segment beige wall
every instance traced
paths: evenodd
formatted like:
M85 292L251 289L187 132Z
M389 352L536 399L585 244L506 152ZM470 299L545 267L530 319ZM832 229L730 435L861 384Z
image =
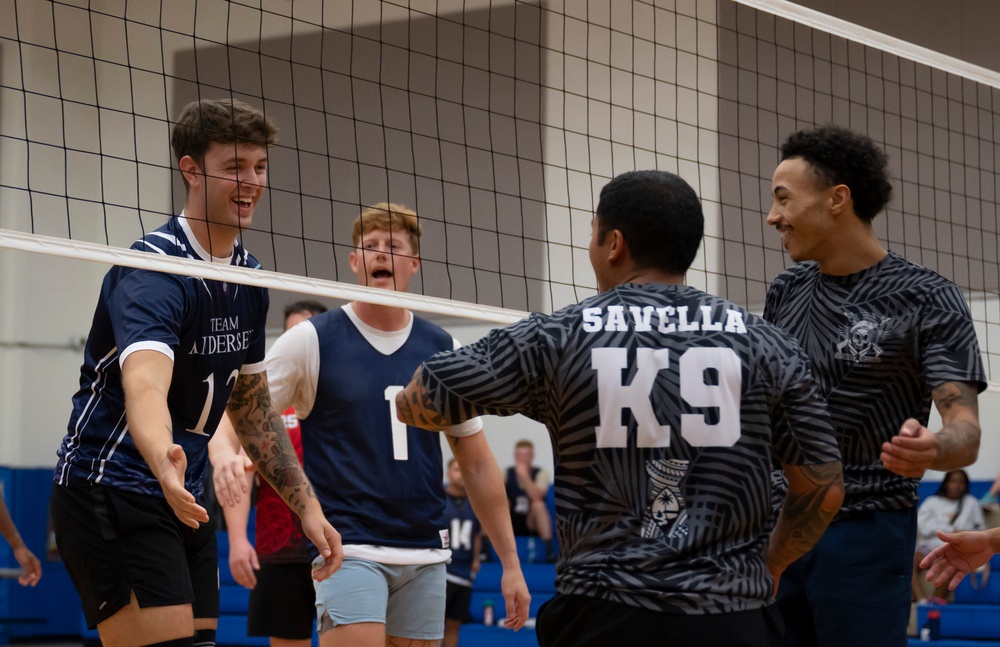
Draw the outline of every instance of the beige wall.
M1000 3L995 0L791 0L797 4L864 26L995 71L1000 71L1000 50L997 46L997 29L1000 25Z

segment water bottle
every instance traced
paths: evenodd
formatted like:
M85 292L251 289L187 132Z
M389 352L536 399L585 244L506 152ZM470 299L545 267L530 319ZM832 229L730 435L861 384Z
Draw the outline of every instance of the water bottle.
M483 612L483 624L486 626L493 626L495 621L494 616L494 604L491 599L487 599L484 601Z
M936 609L928 610L927 618L920 632L920 640L924 642L937 641L940 636L940 621L941 615L940 610Z
M527 562L532 564L538 562L537 554L536 541L534 537L529 537L526 542L527 554Z

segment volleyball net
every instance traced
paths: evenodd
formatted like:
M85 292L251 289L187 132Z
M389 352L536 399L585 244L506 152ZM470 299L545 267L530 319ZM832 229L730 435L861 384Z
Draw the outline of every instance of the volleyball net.
M687 281L759 312L769 283L788 263L776 234L764 223L779 143L794 130L831 122L868 134L888 151L896 194L888 210L873 221L877 234L887 246L953 280L966 292L990 376L1000 375L1000 317L997 209L1000 120L1000 75L777 0L711 0L567 2L504 0L319 0L308 2L194 0L155 2L6 0L0 3L0 247L126 264L148 262L125 248L183 207L184 190L169 149L169 131L182 106L197 98L236 98L261 108L280 127L279 143L269 151L269 186L242 241L268 271L245 274L243 281L306 294L365 300L384 299L419 310L504 323L531 311L550 311L596 292L587 252L597 192L614 174L651 167L680 174L697 190L706 211L706 237ZM422 270L406 298L360 289L349 267L352 222L364 208L384 201L407 205L420 216Z

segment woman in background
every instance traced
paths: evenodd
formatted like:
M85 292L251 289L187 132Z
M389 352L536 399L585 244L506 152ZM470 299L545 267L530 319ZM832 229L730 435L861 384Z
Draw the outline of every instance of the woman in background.
M917 535L912 585L913 601L943 604L948 593L947 583L943 586L935 586L934 597L930 600L926 599L920 563L926 555L943 543L937 536L937 531L950 532L985 529L985 523L979 501L969 493L969 477L963 469L947 472L936 493L925 500L919 507Z

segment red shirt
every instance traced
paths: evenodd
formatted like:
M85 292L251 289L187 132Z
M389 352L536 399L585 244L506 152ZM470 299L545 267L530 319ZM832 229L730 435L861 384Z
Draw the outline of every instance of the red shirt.
M269 484L258 476L257 481L258 488L256 514L255 518L256 528L255 548L260 561L276 563L299 563L312 561L312 544L303 532L300 519ZM301 429L294 408L288 408L282 416L287 432L301 464L303 460L303 453L301 439Z

